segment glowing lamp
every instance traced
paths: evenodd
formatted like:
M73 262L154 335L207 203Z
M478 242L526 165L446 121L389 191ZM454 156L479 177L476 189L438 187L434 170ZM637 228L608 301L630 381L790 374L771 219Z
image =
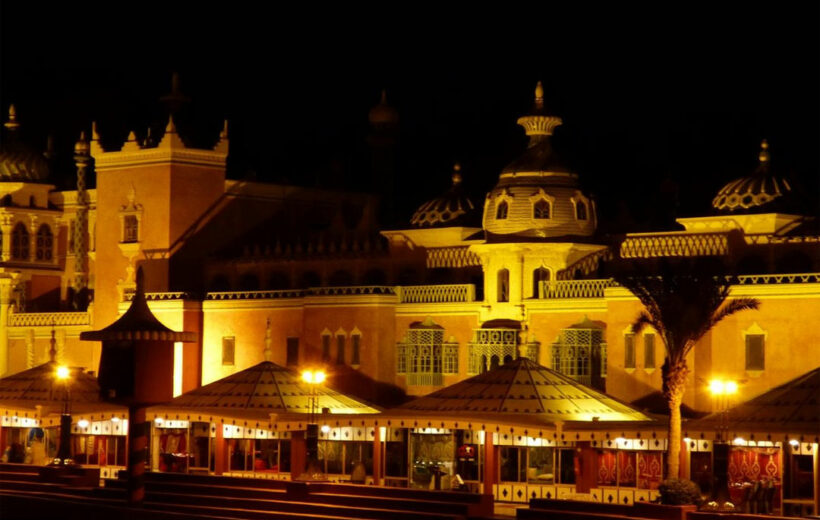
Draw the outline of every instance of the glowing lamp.
M724 392L727 394L733 394L737 393L738 389L738 386L737 382L733 381L726 381L724 384Z
M688 437L683 438L684 442L688 444L692 442L692 439Z
M111 420L111 422L116 423L120 421L119 417L112 417Z
M745 443L745 440L741 437L736 437L733 442L736 445L740 445Z
M322 371L318 370L316 371L306 370L302 372L301 377L304 382L310 384L319 384L325 381L327 375Z
M720 395L724 393L725 387L724 382L720 380L712 380L709 385L709 389L711 393L716 395Z
M162 418L161 417L157 417L154 419L154 423L158 426L162 425L163 421L164 422Z
M56 377L61 380L65 380L69 378L70 376L70 372L68 367L66 366L58 366L56 370Z
M83 428L87 428L89 424L89 421L84 419L82 419L77 422L78 427Z
M624 444L626 441L626 439L622 437L617 437L615 440L616 444L619 445Z
M331 428L327 425L322 425L321 429L322 433L328 434L327 433L331 431L330 430Z
M793 439L789 441L789 443L792 447L796 447L799 446L799 441L795 439Z

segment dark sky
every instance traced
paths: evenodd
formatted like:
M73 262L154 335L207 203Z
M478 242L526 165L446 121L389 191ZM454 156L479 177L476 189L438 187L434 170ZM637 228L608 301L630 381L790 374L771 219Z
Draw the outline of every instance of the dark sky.
M524 149L526 139L514 120L529 109L536 80L544 81L547 107L566 122L556 134L557 147L600 202L603 220L616 230L619 225L655 225L671 206L656 194L674 183L679 188L679 215L703 214L717 189L726 181L754 170L760 138L769 138L774 166L804 186L816 209L820 160L820 15L817 2L772 2L768 5L662 4L530 8L522 6L516 11L480 12L466 6L460 11L414 5L388 11L384 7L293 10L278 4L227 3L223 4L135 2L112 10L113 4L0 2L0 105L16 102L27 140L44 144L46 133L54 132L63 163L70 166L70 148L80 130L96 118L104 135L115 138L164 118L158 98L169 90L171 72L178 70L200 127L216 133L224 116L232 125L230 177L363 189L368 183L366 153L367 113L384 87L401 118L398 208L406 215L423 200L446 190L453 161L463 162L465 182L480 202L504 165ZM70 184L72 172L68 166L54 174L56 184Z

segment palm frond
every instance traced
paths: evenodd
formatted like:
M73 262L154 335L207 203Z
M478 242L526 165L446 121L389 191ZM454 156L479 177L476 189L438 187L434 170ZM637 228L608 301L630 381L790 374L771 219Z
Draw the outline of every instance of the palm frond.
M650 326L657 329L656 324L657 322L645 311L641 311L633 323L631 327L631 332L634 334L639 334L642 330L648 326Z
M713 314L708 324L708 329L710 329L725 318L731 315L744 310L755 310L759 308L760 304L759 300L752 298L739 298L737 299L729 300Z

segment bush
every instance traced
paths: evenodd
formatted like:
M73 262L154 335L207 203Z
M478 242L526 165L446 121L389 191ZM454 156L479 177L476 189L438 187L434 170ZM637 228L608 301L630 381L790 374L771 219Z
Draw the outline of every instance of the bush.
M658 489L660 493L661 503L669 505L698 505L701 501L701 492L699 486L691 480L673 478L665 480L661 483Z

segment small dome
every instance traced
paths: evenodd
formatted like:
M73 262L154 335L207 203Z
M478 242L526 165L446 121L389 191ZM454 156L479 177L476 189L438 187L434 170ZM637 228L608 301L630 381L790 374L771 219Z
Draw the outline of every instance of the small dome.
M382 89L380 103L372 108L369 112L368 118L370 123L373 125L394 125L398 123L399 118L398 111L394 108L387 104L386 95L386 91Z
M19 126L14 105L10 105L9 110L9 119L4 125L7 129L5 138L0 145L0 182L45 182L49 174L49 168L48 163L44 155L19 140L17 134Z
M413 227L434 227L463 225L474 213L475 205L464 192L462 185L461 168L459 164L455 164L452 176L452 186L445 194L422 204L412 217L410 222Z
M713 208L721 213L749 213L774 212L794 210L792 188L786 178L773 174L770 170L770 157L767 140L762 140L759 156L759 164L756 170L750 175L733 180L722 187L711 203Z

